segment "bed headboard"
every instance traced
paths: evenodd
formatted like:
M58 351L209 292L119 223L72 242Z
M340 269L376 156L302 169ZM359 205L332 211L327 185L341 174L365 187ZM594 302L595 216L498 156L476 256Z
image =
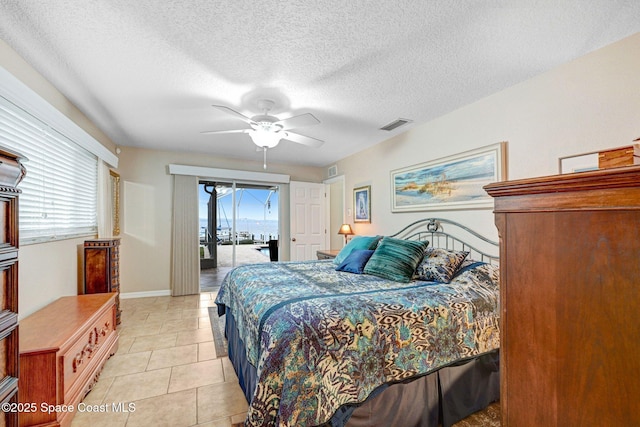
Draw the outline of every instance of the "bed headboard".
M443 249L466 251L470 252L468 258L496 265L499 263L499 244L489 239L475 231L457 222L441 218L425 218L417 221L405 227L401 230L389 236L392 237L410 240L429 241L429 246Z

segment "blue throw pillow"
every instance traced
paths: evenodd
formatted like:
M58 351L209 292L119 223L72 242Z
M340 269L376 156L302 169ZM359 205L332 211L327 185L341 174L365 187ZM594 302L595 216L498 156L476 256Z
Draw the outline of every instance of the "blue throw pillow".
M428 245L428 241L420 241L404 240L387 237L384 237L380 242L374 253L364 268L364 273L374 275L391 280L399 282L410 282L412 278L417 266L423 258Z
M334 259L334 265L340 265L347 257L353 250L364 249L368 250L375 249L381 236L355 236L345 245Z
M365 266L367 262L374 252L374 250L357 249L352 251L338 267L336 267L336 271L342 271L357 274L362 274Z

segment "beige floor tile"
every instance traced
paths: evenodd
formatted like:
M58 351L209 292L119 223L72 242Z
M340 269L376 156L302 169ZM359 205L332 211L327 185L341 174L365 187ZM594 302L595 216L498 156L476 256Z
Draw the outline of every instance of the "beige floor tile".
M104 402L104 399L114 380L114 378L106 378L101 376L98 381L97 381L88 395L86 395L82 402L89 404L100 404Z
M185 309L189 309L198 308L199 298L191 298L187 299L186 297L182 301L178 300L174 300L170 301L168 305L168 309L178 309L176 308Z
M83 412L77 411L71 423L71 427L122 427L126 426L129 413L123 412L112 411L109 403L108 407L110 411L106 412L89 412L85 406Z
M146 321L150 313L147 311L139 311L135 309L131 310L124 309L121 313L121 322L127 322Z
M151 355L151 351L142 352L125 354L117 354L108 359L99 378L109 378L143 372L147 369Z
M231 423L233 424L237 424L244 423L244 422L246 418L246 410L245 412L241 414L237 414L231 417Z
M212 300L208 300L200 301L199 305L201 308L206 307L216 307L215 301L213 298Z
M147 369L149 371L169 367L193 363L197 362L197 353L198 349L196 344L192 344L190 345L154 350L151 355Z
M168 391L170 393L213 384L224 382L224 377L222 364L219 358L207 361L178 366L173 367Z
M198 329L198 318L190 318L188 319L183 319L169 320L165 321L162 327L159 332L161 333L176 332L182 331L193 330Z
M176 342L176 346L213 341L213 334L210 327L209 329L204 328L200 329L196 329L189 331L178 332L178 337Z
M141 321L137 321L133 323L127 323L126 326L131 327L144 327L148 328L157 327L162 327L166 321L172 319L167 319L152 317L155 313L151 312L147 320ZM166 310L161 313L168 313Z
M196 388L142 400L135 401L135 412L130 414L127 423L127 427L146 427L150 426L159 427L188 427L196 424L197 420L197 409Z
M198 343L198 361L202 361L214 359L216 358L215 346L213 342L209 340L209 342Z
M159 325L154 325L150 326L140 325L133 326L123 325L121 329L118 332L121 337L135 337L142 336L155 335L160 332L161 326Z
M119 335L118 340L118 348L116 354L123 354L128 353L131 346L135 340L135 337L129 336L123 336Z
M202 317L198 318L198 328L200 329L204 329L211 328L211 321L209 317L208 316L206 317Z
M127 352L132 353L144 351L150 351L159 349L172 347L176 345L177 333L160 334L140 337L135 337L134 341Z
M159 321L163 323L168 320L176 320L182 318L182 308L177 310L168 310L156 312L151 312L148 316L148 320L152 320Z
M140 306L136 309L141 310L146 310L155 312L156 311L166 311L169 305L169 300L159 300Z
M222 383L198 388L198 423L202 423L226 417L230 417L247 412L248 406L243 393L238 384L228 383Z
M207 318L208 320L208 309L206 308L197 308L193 309L186 309L182 310L182 318Z
M228 357L224 357L222 358L221 358L223 365L223 370L225 377L225 381L228 382L233 382L238 383L238 378L234 368L229 358Z
M162 395L167 393L171 372L171 368L166 368L140 373L117 377L114 380L104 400L106 403L117 402L130 402L156 396Z
M202 423L201 424L197 424L197 427L232 427L231 417L225 417L220 419L219 419Z

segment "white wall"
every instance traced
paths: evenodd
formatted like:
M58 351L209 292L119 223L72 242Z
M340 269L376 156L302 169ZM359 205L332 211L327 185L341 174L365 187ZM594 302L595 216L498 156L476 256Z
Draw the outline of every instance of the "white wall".
M558 157L627 145L640 135L640 33L628 38L564 65L556 69L466 106L425 124L417 125L408 131L369 149L339 161L338 169L346 178L346 208L353 209L352 188L364 185L372 185L372 224L355 224L356 234L390 234L417 219L429 216L442 216L468 224L497 239L497 234L491 209L468 211L445 211L391 214L390 171L503 141L508 141L508 178L515 179L558 173Z

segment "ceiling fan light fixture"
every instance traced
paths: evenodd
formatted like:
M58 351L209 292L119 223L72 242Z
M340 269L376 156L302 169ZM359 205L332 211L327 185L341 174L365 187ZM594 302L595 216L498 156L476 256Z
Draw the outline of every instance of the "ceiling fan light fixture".
M267 148L273 148L279 144L281 137L287 136L279 132L275 132L259 128L248 132L252 140L258 147Z

